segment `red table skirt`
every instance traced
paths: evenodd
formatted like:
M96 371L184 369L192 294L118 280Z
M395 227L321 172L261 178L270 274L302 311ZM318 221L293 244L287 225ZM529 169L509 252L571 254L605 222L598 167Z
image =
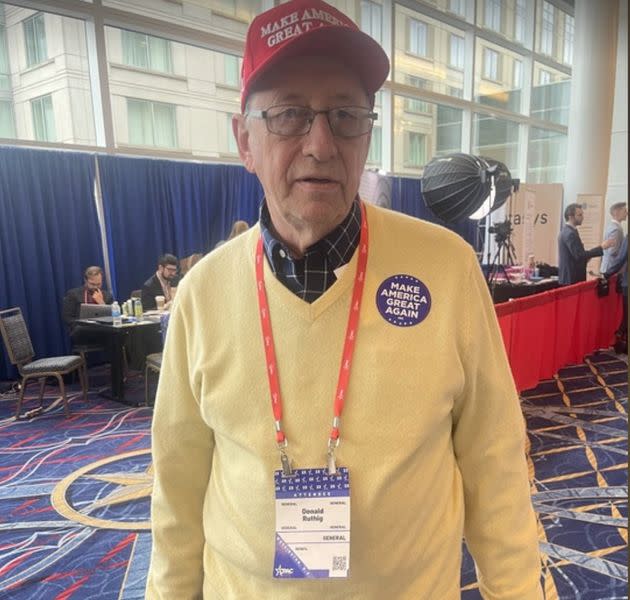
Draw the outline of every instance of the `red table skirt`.
M616 279L611 277L608 296L597 296L597 280L584 282L496 305L495 308L517 389L520 391L534 387L542 380L550 378L563 366L582 362L585 355L597 349L609 347L613 342L615 332L621 320L623 296L615 291Z

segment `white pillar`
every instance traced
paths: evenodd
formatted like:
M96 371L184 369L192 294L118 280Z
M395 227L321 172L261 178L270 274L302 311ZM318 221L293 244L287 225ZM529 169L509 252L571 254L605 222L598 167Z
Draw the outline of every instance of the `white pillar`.
M578 194L595 194L605 196L607 187L613 104L615 84L616 51L618 27L618 0L575 0L575 33L567 148L567 161L564 188L564 205L575 202Z

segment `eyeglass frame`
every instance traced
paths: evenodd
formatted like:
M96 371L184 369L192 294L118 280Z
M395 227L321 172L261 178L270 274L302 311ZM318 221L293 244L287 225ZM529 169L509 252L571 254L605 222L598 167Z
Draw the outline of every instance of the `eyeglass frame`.
M378 119L378 114L371 109L366 107L353 105L336 107L330 108L326 110L315 110L307 106L293 105L275 105L263 110L259 109L250 109L243 116L248 117L259 118L264 120L269 133L283 137L301 137L309 134L311 130L316 117L320 114L324 114L334 137L339 137L343 139L353 139L365 135L371 131L374 125L374 121ZM274 131L270 129L268 111L278 108L283 108L287 109L296 108L307 110L312 116L307 120L308 128L304 132L293 134L285 134ZM369 128L364 132L355 135L345 136L336 134L330 119L330 113L333 111L343 110L344 109L359 109L368 111L366 115L370 122Z

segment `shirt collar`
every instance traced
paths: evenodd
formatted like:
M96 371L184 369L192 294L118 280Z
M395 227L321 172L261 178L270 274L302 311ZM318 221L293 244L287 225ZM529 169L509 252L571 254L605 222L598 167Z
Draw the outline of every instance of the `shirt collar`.
M350 261L358 244L361 226L361 212L358 195L352 205L351 209L345 218L339 225L323 238L305 250L303 259L308 260L309 255L316 254L323 255L327 260L328 268L333 271ZM274 258L281 251L280 255L284 258L290 258L290 252L287 246L278 239L274 232L266 201L265 199L261 207L260 224L265 254L273 272L278 270Z

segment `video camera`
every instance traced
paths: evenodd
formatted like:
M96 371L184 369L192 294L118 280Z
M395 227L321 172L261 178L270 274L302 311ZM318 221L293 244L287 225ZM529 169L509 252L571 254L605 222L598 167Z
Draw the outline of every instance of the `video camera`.
M493 224L489 228L489 233L494 234L496 242L500 243L508 241L513 230L513 228L509 219L506 219L505 221Z

